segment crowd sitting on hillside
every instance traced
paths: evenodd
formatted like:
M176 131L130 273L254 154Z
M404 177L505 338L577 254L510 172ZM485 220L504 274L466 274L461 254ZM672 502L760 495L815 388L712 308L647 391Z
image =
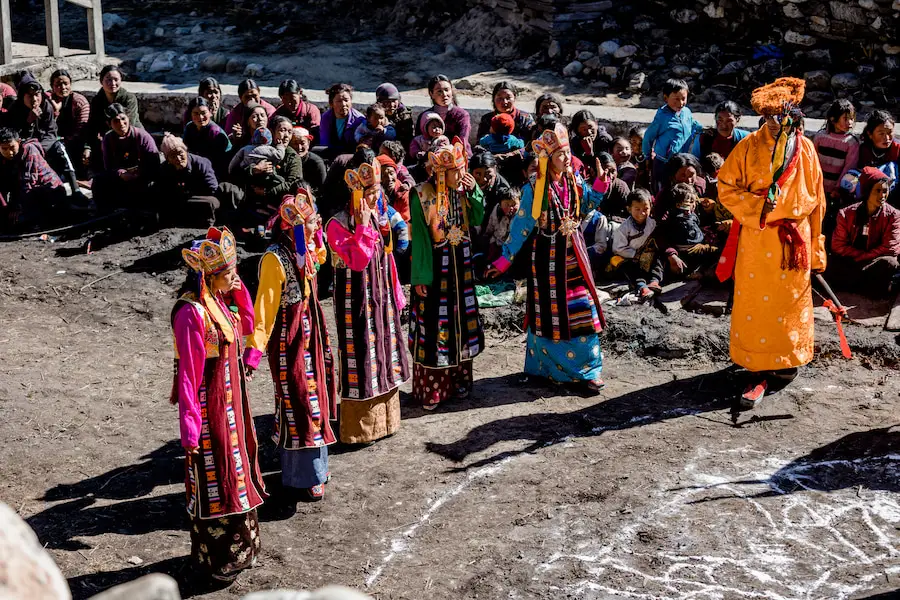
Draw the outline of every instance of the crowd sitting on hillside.
M458 105L451 80L436 74L427 84L434 106L416 116L404 105L397 87L387 82L376 89L377 103L359 110L353 104L354 89L343 82L330 87L324 112L308 100L296 80L286 80L279 86L280 105L273 106L261 98L260 86L248 79L238 85L239 104L226 111L220 86L214 78L204 78L183 116L183 132L154 137L143 128L137 98L123 87L123 74L113 65L101 70L100 89L90 102L72 89L72 76L62 69L53 73L48 91L29 74L21 74L16 88L4 87L0 127L0 228L6 235L30 229L68 211L130 209L146 223L199 226L222 222L247 239L267 239L281 199L303 187L312 192L324 222L347 204L349 193L343 177L360 145L376 153L382 176L382 220L392 233L400 278L409 277L410 191L431 177L428 155L459 137L469 158L468 168L485 196L485 217L476 244L482 270L499 256L518 208L521 190L538 168L531 142L561 122L569 128L573 170L589 180L604 172L612 182L600 208L582 216L581 224L596 277L627 277L637 298L649 300L659 293L664 282L684 278L711 278L731 227L732 214L717 200L717 175L725 159L748 132L740 128L741 110L734 101L722 102L715 110L715 128L702 129L688 108L689 86L682 80L667 81L663 103L649 127L631 129L626 135L612 136L589 110L564 116L562 98L550 92L536 99L533 115L518 106L515 86L504 81L493 87L493 111L482 118L473 137L470 115ZM860 137L852 133L857 111L848 99L833 103L824 129L813 134L829 204L824 227L832 257L827 273L832 284L884 296L898 285L900 243L900 194L896 185L900 145L894 137L895 119L885 110L873 110ZM515 277L528 262L527 257L507 273ZM81 192L90 188L92 201Z

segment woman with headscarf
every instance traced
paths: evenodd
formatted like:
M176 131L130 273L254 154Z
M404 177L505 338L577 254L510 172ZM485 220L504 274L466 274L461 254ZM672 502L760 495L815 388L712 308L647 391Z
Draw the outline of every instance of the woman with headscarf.
M323 499L329 474L327 446L337 441L329 423L336 415L337 394L334 367L324 313L318 299L316 279L319 267L325 261L327 252L322 238L321 223L311 194L301 186L296 196L286 196L279 208L273 243L262 256L259 267L259 283L255 305L256 324L244 355L248 377L252 375L259 365L263 350L267 350L269 365L275 388L275 416L273 440L280 451L283 487L301 494L302 499L314 501Z
M215 195L219 184L212 165L208 159L189 152L188 148L182 139L167 133L161 142L160 149L166 161L161 167L153 188L154 194L159 200L161 211L167 220L181 224L193 224L207 226L214 225L220 204Z
M428 83L429 95L433 102L433 106L421 114L417 119L415 133L420 136L426 127L425 116L435 113L443 120L444 126L443 135L450 139L459 138L465 148L467 157L471 157L472 153L469 139L471 131L470 113L457 105L457 101L454 89L450 80L446 75L439 74L432 77Z
M718 277L723 281L734 275L735 291L731 320L730 352L732 361L750 372L750 381L740 400L743 407L752 408L758 404L772 385L782 386L796 377L799 367L813 359L814 335L811 272L822 272L826 266L825 238L821 229L826 207L822 172L813 142L802 135L791 112L804 99L805 81L794 78L781 78L758 89L751 94L752 108L766 119L764 126L750 134L735 147L719 173L719 200L733 215L734 221L717 270Z
M341 365L341 406L339 424L341 442L352 444L370 443L396 432L400 424L399 386L409 379L409 360L405 350L400 315L405 305L405 298L399 281L390 243L390 224L387 219L387 207L382 199L380 165L371 149L360 148L345 175L345 181L351 192L350 205L329 220L326 229L334 270L334 305Z
M413 397L428 411L452 397L467 398L471 392L473 381L473 360L484 348L484 336L474 289L473 256L473 229L481 224L484 217L484 197L473 176L467 172L467 155L462 141L457 138L452 145L445 145L428 154L430 178L411 192L410 201L412 235L411 302L409 341L414 363L413 380Z
M518 212L510 224L510 234L501 256L487 273L488 278L505 272L527 240L531 238L531 271L528 278L525 373L555 381L579 384L596 393L605 385L601 378L602 358L599 334L606 324L594 283L588 252L580 225L584 217L601 205L610 183L605 171L597 165L594 170L599 174L591 186L572 170L568 133L564 125L558 123L554 130L545 131L532 145L538 158L538 172L524 188Z
M375 92L376 100L384 109L389 122L395 129L397 141L401 143L405 151L409 150L410 144L414 136L414 124L411 110L402 103L400 92L394 84L387 82L378 86Z
M260 88L253 79L247 79L240 82L238 86L238 94L240 101L229 113L226 119L224 129L238 148L249 143L253 132L247 129L247 124L251 111L257 106L263 106L267 120L273 116L275 109L272 105L262 98Z
M186 450L186 508L190 518L191 568L218 581L231 582L244 570L256 563L260 548L257 509L267 497L258 461L258 445L245 381L241 354L242 338L252 330L254 317L251 299L236 270L236 245L230 230L210 228L205 239L182 251L184 259L194 272L188 275L173 309L171 318L175 341L175 373L170 401L178 406L182 447Z

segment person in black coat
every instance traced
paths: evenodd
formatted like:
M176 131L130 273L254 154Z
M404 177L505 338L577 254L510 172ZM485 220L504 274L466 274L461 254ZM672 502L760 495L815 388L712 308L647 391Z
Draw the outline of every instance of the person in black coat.
M220 204L215 194L219 184L211 163L207 158L189 153L185 144L180 138L167 133L161 144L161 150L167 160L160 168L154 187L155 194L162 202L160 209L163 220L182 225L206 226L215 224L216 214Z

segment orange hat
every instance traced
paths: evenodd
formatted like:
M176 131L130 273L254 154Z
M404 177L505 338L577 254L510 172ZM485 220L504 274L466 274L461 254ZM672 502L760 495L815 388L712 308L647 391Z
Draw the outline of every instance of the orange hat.
M805 80L789 77L782 77L771 83L756 89L752 92L751 99L752 108L759 114L764 116L779 115L787 115L793 108L798 107L804 98L805 88Z
M498 135L509 135L515 130L515 121L512 115L507 113L502 113L494 116L491 120L491 127Z
M383 154L376 156L376 160L381 164L382 169L385 167L391 167L398 171L398 167L395 161L389 156Z

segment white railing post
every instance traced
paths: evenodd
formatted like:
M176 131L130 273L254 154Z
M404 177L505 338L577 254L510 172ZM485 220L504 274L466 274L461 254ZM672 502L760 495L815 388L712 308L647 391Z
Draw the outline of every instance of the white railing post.
M12 62L12 32L10 11L9 4L9 0L0 0L0 64L6 64Z

